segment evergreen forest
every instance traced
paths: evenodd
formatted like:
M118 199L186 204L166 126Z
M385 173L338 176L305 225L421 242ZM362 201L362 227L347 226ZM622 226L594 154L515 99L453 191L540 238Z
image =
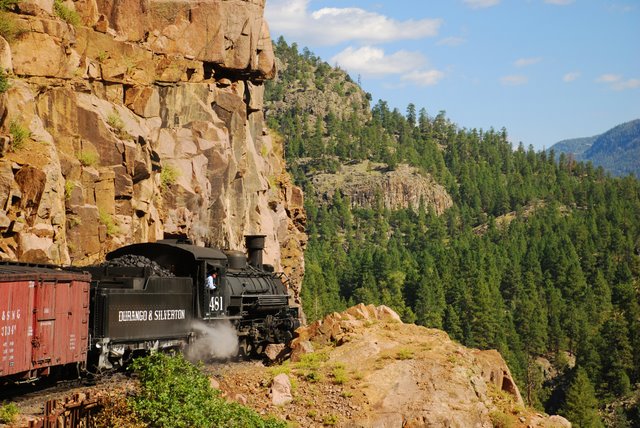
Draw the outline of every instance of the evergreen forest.
M440 216L426 203L418 209L389 210L380 202L368 209L354 206L347 195L337 192L329 202L306 197L309 242L306 253L306 272L302 290L303 306L309 322L359 302L388 305L401 315L403 321L445 330L453 338L470 347L498 349L507 361L526 402L548 413L563 414L580 427L615 426L640 426L640 182L632 176L612 177L601 168L564 156L510 143L507 129L466 129L451 122L443 111L433 113L410 103L402 113L381 100L370 107L371 98L345 72L281 38L274 43L279 64L279 77L266 84L265 105L268 124L283 140L289 171L308 196L313 194L311 177L319 172L334 172L344 163L366 160L383 163L391 170L404 163L415 167L445 187L455 203ZM336 93L340 103L320 101Z

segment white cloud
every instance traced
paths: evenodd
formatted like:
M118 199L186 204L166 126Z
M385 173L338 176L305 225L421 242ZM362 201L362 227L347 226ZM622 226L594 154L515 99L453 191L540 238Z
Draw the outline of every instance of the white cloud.
M462 44L466 43L466 39L462 37L447 37L440 40L436 43L436 45L441 46L452 46L452 47L461 45Z
M266 4L265 15L272 29L301 43L333 45L349 41L359 41L367 43L378 43L398 40L417 39L437 36L439 29L442 24L442 19L425 19L398 21L383 15L358 8L323 8L313 11L309 11L310 0L269 0Z
M613 74L604 74L597 78L596 81L600 83L612 83L620 81L622 78L622 76Z
M625 80L622 75L612 74L604 74L596 79L596 82L608 84L611 89L618 91L640 88L640 79L635 78L627 79Z
M379 77L390 75L401 75L400 80L408 82L421 86L431 86L437 84L446 74L440 70L423 68L427 62L426 58L420 53L401 50L391 54L386 54L383 49L370 46L357 48L348 47L333 57L330 62L336 63L342 68L353 74L357 73L364 76Z
M439 81L445 77L445 73L439 70L433 69L432 70L420 71L413 71L409 73L402 76L402 80L410 81L420 86L431 86L436 85Z
M579 72L569 72L564 75L562 80L567 83L572 82L578 79L581 75L581 73Z
M563 6L568 5L574 2L576 0L545 0L545 3L554 5L558 5Z
M336 63L341 67L352 73L356 73L364 75L381 75L406 73L422 66L427 62L425 58L420 52L412 52L401 50L389 55L386 54L383 49L370 46L366 46L358 48L348 47L330 59L331 63Z
M500 79L501 83L506 86L514 86L523 85L527 83L528 83L528 77L523 75L508 75L510 76L505 76Z
M515 61L514 64L517 67L524 67L536 64L542 61L542 57L532 57L530 58L521 58Z
M470 7L474 9L477 9L491 7L496 5L500 3L501 0L464 0L464 3Z

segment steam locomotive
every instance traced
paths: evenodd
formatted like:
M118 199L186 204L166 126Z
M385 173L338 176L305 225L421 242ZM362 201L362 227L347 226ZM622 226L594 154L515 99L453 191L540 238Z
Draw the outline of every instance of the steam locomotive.
M0 381L28 379L49 374L52 368L73 366L101 370L124 365L128 359L140 353L157 350L186 349L199 337L198 323L211 326L224 322L232 325L237 334L240 353L249 354L261 351L267 343L288 343L299 324L298 308L289 304L288 279L263 262L264 235L246 236L247 255L238 251L227 251L194 245L187 241L175 239L129 245L108 253L106 263L77 270L9 264L0 267ZM206 277L215 273L217 283L214 290L206 288Z

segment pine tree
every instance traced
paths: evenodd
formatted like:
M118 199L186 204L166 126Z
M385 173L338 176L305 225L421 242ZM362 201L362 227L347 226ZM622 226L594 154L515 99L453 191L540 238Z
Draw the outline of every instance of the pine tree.
M618 396L622 396L628 393L631 388L628 372L632 369L633 359L631 348L628 337L628 326L624 317L618 313L613 313L609 319L604 323L601 334L602 336L602 345L600 355L602 368L601 383L607 387L605 388Z
M563 406L561 410L561 414L571 421L575 428L597 428L604 427L598 413L597 407L598 403L595 394L595 390L586 373L582 368L578 367L566 394L566 398Z
M434 328L442 328L446 305L442 284L436 270L432 268L424 276L420 283L415 309L417 319L416 322L421 325Z

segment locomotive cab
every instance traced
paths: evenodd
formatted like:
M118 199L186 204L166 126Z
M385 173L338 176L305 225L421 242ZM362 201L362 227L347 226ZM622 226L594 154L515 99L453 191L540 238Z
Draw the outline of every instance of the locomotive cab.
M201 296L196 297L196 303L198 306L198 313L202 319L206 320L220 318L226 316L226 310L228 299L228 293L226 293L226 286L225 273L226 269L222 266L204 262L202 266L198 270L204 273L203 278L199 278L194 282L196 290L200 290ZM210 287L208 282L211 275L213 288Z

